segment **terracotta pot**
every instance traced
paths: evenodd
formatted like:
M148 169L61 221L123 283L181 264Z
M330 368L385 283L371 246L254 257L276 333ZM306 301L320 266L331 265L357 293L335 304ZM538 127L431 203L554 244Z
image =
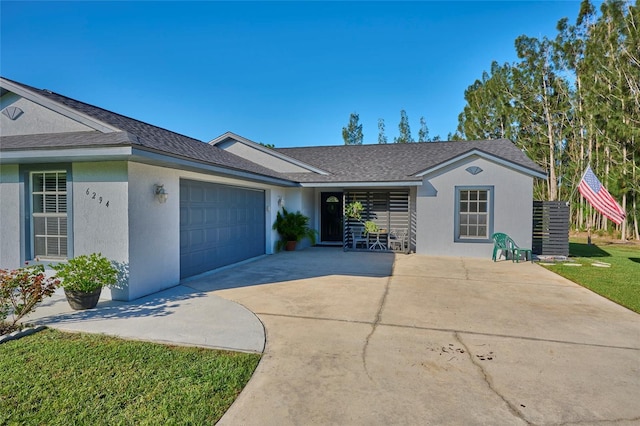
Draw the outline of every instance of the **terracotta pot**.
M285 246L285 250L288 251L294 251L296 248L297 242L295 241L288 241Z
M99 300L102 288L98 288L92 292L74 291L72 290L64 289L67 300L72 309L77 310L83 310L95 308Z

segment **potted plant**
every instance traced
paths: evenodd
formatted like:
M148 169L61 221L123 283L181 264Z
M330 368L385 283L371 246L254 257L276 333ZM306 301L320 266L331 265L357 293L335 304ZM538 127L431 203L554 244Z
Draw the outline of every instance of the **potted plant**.
M88 255L81 255L68 260L67 262L51 266L56 272L56 277L62 280L61 285L64 289L69 305L75 310L81 310L94 308L97 304L101 293L102 287L108 287L117 283L117 271L109 260L100 253L95 253Z
M309 218L298 211L294 213L287 211L283 206L282 212L278 211L276 219L273 225L273 229L277 231L281 238L278 242L276 248L280 251L283 247L288 251L295 250L296 244L304 238L308 238L311 242L311 244L315 244L316 240L316 230L309 227Z

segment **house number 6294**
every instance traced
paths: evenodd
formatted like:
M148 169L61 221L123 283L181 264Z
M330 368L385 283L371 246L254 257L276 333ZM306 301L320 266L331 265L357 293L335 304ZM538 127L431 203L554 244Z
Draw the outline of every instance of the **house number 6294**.
M103 204L104 200L102 196L91 190L91 188L87 188L85 192L86 196L90 197L92 200L96 200L99 204ZM108 199L104 205L105 207L109 207L109 201Z

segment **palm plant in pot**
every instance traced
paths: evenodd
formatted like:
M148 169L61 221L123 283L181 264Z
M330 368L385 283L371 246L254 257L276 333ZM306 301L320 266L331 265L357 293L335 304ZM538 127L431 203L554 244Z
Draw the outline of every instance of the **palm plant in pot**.
M295 250L296 244L304 238L308 238L312 244L316 244L316 235L317 231L309 227L309 218L298 211L296 213L287 211L283 206L282 212L278 211L276 219L273 225L273 229L277 231L281 238L278 242L276 248L278 251L284 248L288 251Z
M68 260L67 262L51 266L56 272L56 277L62 280L61 285L64 289L67 300L74 310L81 310L94 308L97 304L103 287L108 287L116 284L118 273L110 261L100 253L95 253L88 255L81 255Z

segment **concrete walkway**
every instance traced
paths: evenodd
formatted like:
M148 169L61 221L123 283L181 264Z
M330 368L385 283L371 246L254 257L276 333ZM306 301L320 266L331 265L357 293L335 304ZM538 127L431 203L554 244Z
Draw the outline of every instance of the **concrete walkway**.
M95 309L83 311L73 311L69 306L63 293L59 293L46 300L24 321L42 324L65 331L99 333L133 339L180 345L193 346L247 352L263 352L265 340L264 327L258 318L249 310L238 304L211 294L196 291L181 285L131 302L122 302L101 300Z
M484 259L442 258L382 253L345 252L335 248L313 248L291 253L281 253L204 277L168 291L129 303L101 302L97 311L71 313L64 298L53 299L35 312L42 322L61 329L109 333L131 338L259 352L263 348L265 325L267 338L263 357L250 382L219 423L223 425L351 425L432 424L436 425L603 424L629 425L640 423L640 316L531 263L494 262Z
M433 424L438 425L605 424L640 424L640 316L531 263L494 262L483 259L442 258L374 253L344 253L340 249L314 248L299 252L281 254L215 275L215 279L189 283L191 287L239 302L257 314L267 329L267 343L263 359L249 384L219 424L226 425L344 425Z

